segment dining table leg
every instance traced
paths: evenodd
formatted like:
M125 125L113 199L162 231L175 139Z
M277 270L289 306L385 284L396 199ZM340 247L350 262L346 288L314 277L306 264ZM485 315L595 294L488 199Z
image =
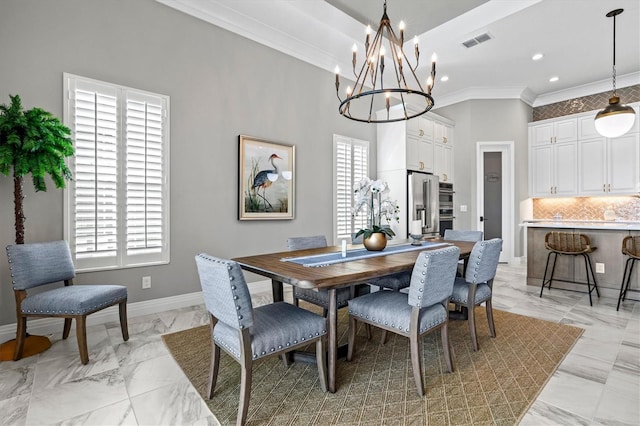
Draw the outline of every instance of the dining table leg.
M272 279L272 288L273 302L276 303L274 302L284 301L283 286L283 285L282 281L277 281L279 280Z
M328 314L328 372L328 388L329 392L334 393L336 392L336 374L337 352L337 343L338 338L337 331L337 292L335 288L332 288L328 290L329 301Z

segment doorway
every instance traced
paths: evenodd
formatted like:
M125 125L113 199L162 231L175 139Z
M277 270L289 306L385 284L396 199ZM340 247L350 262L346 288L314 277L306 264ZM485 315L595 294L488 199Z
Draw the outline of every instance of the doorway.
M514 224L514 142L477 142L477 208L478 216L477 229L483 230L485 239L498 238L503 238L503 247L500 257L500 262L509 262L513 258L514 236L513 228Z

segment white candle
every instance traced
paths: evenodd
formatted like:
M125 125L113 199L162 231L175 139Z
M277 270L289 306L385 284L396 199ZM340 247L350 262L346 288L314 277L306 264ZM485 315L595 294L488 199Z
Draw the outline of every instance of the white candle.
M422 224L421 220L413 220L411 224L410 230L410 234L413 235L422 235Z
M342 256L343 258L346 257L347 253L347 242L346 240L342 240Z

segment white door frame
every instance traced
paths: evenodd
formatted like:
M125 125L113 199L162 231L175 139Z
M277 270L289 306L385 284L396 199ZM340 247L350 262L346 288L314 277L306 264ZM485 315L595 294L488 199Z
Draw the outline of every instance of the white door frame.
M480 222L480 216L484 216L484 152L502 152L502 229L503 249L500 256L500 262L512 262L514 254L514 230L515 198L514 177L515 179L514 162L514 141L477 142L476 148L477 170L477 206L476 211L477 229L484 229L483 223Z

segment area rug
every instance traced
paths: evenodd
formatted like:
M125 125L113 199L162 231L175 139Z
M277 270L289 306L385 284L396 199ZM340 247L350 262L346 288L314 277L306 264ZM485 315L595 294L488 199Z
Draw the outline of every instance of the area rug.
M296 363L287 368L279 358L273 357L255 363L247 425L273 424L278 425L334 424L345 425L514 425L518 422L582 333L582 329L501 311L494 310L497 338L490 338L484 309L478 308L476 317L480 349L477 353L472 350L467 321L450 321L450 333L455 355L455 372L446 373L439 331L424 337L422 354L426 391L425 397L418 397L412 374L408 339L390 333L386 345L380 345L380 329L375 329L371 340L367 340L364 329L358 331L353 362L338 358L336 374L338 390L333 394L320 391L316 366ZM162 336L167 347L196 389L203 395L207 384L211 352L209 325ZM235 424L239 399L240 366L230 356L222 352L219 376L214 398L205 401L222 425ZM339 311L340 343L346 343L348 318L346 308Z

